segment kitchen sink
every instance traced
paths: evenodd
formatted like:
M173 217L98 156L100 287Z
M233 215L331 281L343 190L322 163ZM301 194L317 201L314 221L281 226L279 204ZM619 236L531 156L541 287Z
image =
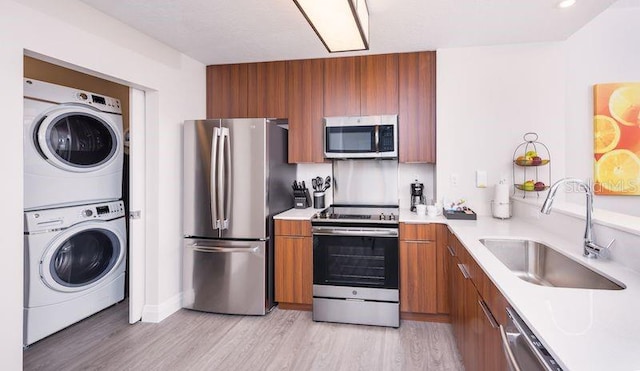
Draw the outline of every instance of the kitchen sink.
M492 253L508 268L518 277L523 280L541 286L614 290L620 290L626 288L623 284L615 282L558 252L545 244L531 240L520 239L484 238L479 240Z

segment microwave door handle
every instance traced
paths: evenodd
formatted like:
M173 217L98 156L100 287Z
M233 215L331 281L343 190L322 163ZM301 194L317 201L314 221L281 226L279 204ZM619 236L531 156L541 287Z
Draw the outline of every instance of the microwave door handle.
M214 127L213 131L211 144L210 163L210 201L210 207L212 223L212 228L215 230L219 229L220 225L220 222L218 218L217 189L217 185L218 155L219 135L219 131L220 131L218 127Z
M230 134L228 128L222 128L222 139L224 150L224 172L223 170L224 178L224 202L223 206L224 210L224 214L222 218L222 229L227 229L229 225L230 212L231 206L231 193L233 188L232 184L231 163L232 165L230 142Z
M380 126L379 125L375 125L374 133L375 139L375 152L378 153L379 151L379 130Z

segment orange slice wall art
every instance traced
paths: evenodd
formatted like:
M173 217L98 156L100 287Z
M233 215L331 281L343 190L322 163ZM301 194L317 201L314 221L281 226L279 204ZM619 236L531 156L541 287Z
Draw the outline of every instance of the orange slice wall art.
M596 194L605 195L640 195L640 83L612 83L594 85L594 158L595 162L594 171L594 189Z

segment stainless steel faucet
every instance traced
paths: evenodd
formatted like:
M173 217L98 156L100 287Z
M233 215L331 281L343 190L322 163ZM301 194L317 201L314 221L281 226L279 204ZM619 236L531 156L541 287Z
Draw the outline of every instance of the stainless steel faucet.
M545 214L550 214L555 195L560 185L567 183L574 184L586 193L586 224L584 236L584 248L583 255L588 258L596 258L603 254L607 250L611 247L615 240L614 238L607 246L600 246L593 241L592 229L593 229L592 217L593 207L593 192L591 187L588 183L576 178L563 178L556 182L552 185L541 209L541 212Z

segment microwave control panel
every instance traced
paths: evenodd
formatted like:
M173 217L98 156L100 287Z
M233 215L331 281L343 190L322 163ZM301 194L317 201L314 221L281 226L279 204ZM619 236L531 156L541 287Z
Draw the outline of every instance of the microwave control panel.
M379 128L379 152L392 152L395 150L394 141L394 125L381 125Z

